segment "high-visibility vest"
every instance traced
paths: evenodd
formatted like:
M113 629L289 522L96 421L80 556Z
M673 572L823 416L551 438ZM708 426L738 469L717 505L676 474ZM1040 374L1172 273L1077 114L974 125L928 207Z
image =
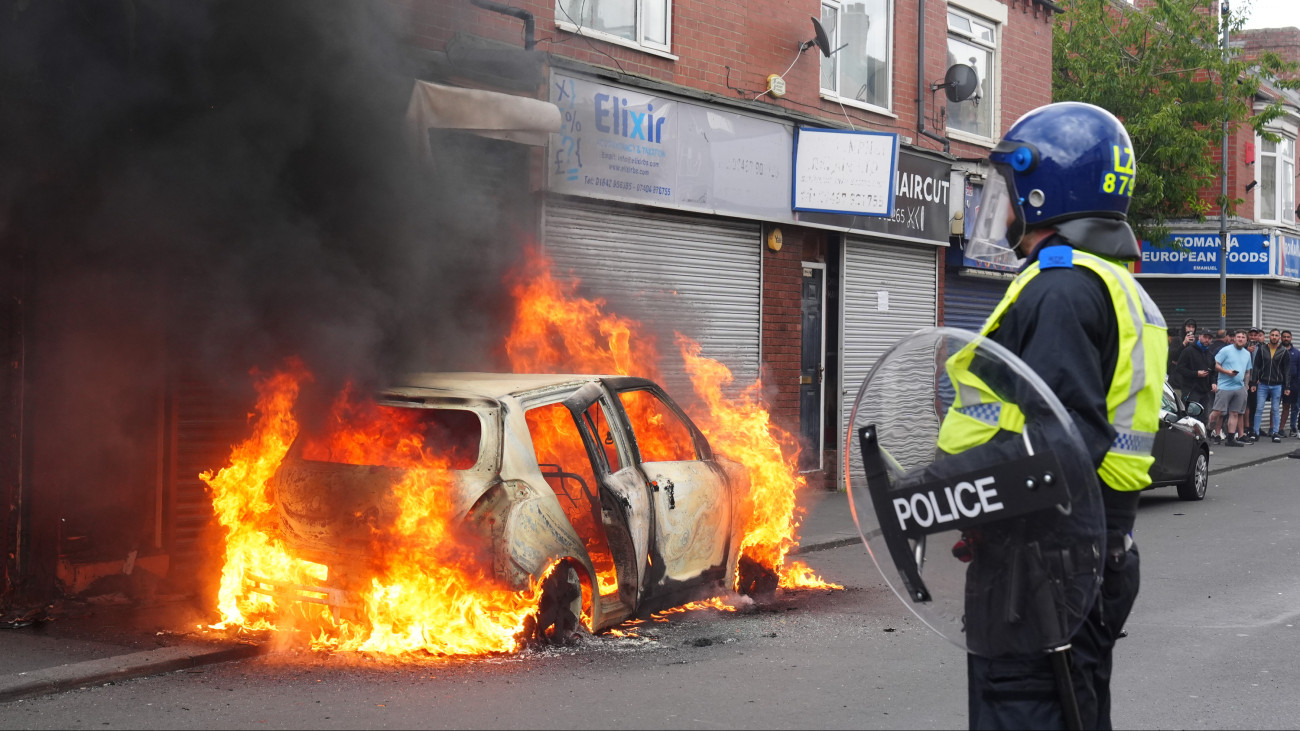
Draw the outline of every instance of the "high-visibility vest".
M1150 485L1149 470L1154 461L1153 451L1166 370L1167 347L1166 326L1158 308L1123 265L1086 252L1072 249L1072 263L1095 272L1105 284L1115 311L1119 330L1118 359L1106 397L1107 415L1117 434L1097 471L1105 485L1120 491L1138 491ZM1019 433L1024 430L1025 418L1016 404L1002 401L990 387L968 369L979 344L975 340L947 359L947 370L955 390L954 402L941 426L938 447L953 455L987 441L1001 429ZM1003 316L1027 284L1042 271L1037 260L1018 275L979 333L985 337L996 330Z

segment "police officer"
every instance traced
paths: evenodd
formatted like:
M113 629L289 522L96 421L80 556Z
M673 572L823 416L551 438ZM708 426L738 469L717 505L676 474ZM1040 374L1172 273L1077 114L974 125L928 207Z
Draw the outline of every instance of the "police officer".
M992 167L967 253L974 258L1003 262L1023 256L1023 266L981 332L1019 356L1059 398L1078 428L1100 481L1107 529L1105 566L1100 594L1071 642L1069 667L1082 728L1110 729L1111 654L1139 590L1138 552L1131 538L1140 490L1147 486L1167 360L1166 326L1160 312L1122 263L1141 255L1126 216L1137 174L1133 148L1125 128L1111 113L1092 105L1065 101L1038 108L1019 118L989 156ZM1046 653L1003 657L967 656L970 728L1063 728L1069 717Z

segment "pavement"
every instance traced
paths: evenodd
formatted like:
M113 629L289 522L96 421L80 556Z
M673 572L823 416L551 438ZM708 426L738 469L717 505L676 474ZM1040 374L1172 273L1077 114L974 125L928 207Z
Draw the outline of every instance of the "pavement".
M268 651L264 645L209 626L216 619L192 597L156 597L144 605L132 603L120 594L108 594L85 601L66 600L31 612L29 618L10 614L0 617L0 703L250 657ZM829 490L808 490L802 497L804 512L796 555L858 543L860 538L848 509L846 492ZM1265 440L1239 449L1214 446L1210 460L1211 477L1272 460L1300 457L1300 439L1290 438L1277 445Z

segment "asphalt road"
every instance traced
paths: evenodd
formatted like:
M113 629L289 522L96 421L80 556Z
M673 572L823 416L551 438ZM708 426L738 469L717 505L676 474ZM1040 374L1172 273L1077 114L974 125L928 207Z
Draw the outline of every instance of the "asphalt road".
M850 546L806 554L805 560L847 590L804 592L782 597L775 604L732 612L698 610L630 628L635 637L590 637L579 646L489 659L400 663L287 651L258 658L0 705L0 728L760 728L965 728L964 655L915 619L881 581L862 547ZM1207 500L1181 503L1170 489L1146 494L1136 530L1143 561L1143 589L1116 660L1114 720L1119 728L1294 728L1300 717L1296 623L1300 615L1299 460L1281 460L1213 477Z

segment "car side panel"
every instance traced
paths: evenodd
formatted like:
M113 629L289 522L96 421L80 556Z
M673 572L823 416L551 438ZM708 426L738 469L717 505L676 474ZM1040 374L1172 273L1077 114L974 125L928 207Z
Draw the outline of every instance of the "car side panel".
M720 474L706 462L686 461L645 463L641 466L650 482L654 513L654 531L656 551L663 562L664 579L679 582L690 581L709 571L724 568L727 558L732 512L730 491Z
M644 586L646 570L645 558L648 554L651 530L651 518L646 486L640 473L634 467L627 467L603 478L602 485L610 490L622 503L633 543L637 564L637 574L635 581L639 593Z

